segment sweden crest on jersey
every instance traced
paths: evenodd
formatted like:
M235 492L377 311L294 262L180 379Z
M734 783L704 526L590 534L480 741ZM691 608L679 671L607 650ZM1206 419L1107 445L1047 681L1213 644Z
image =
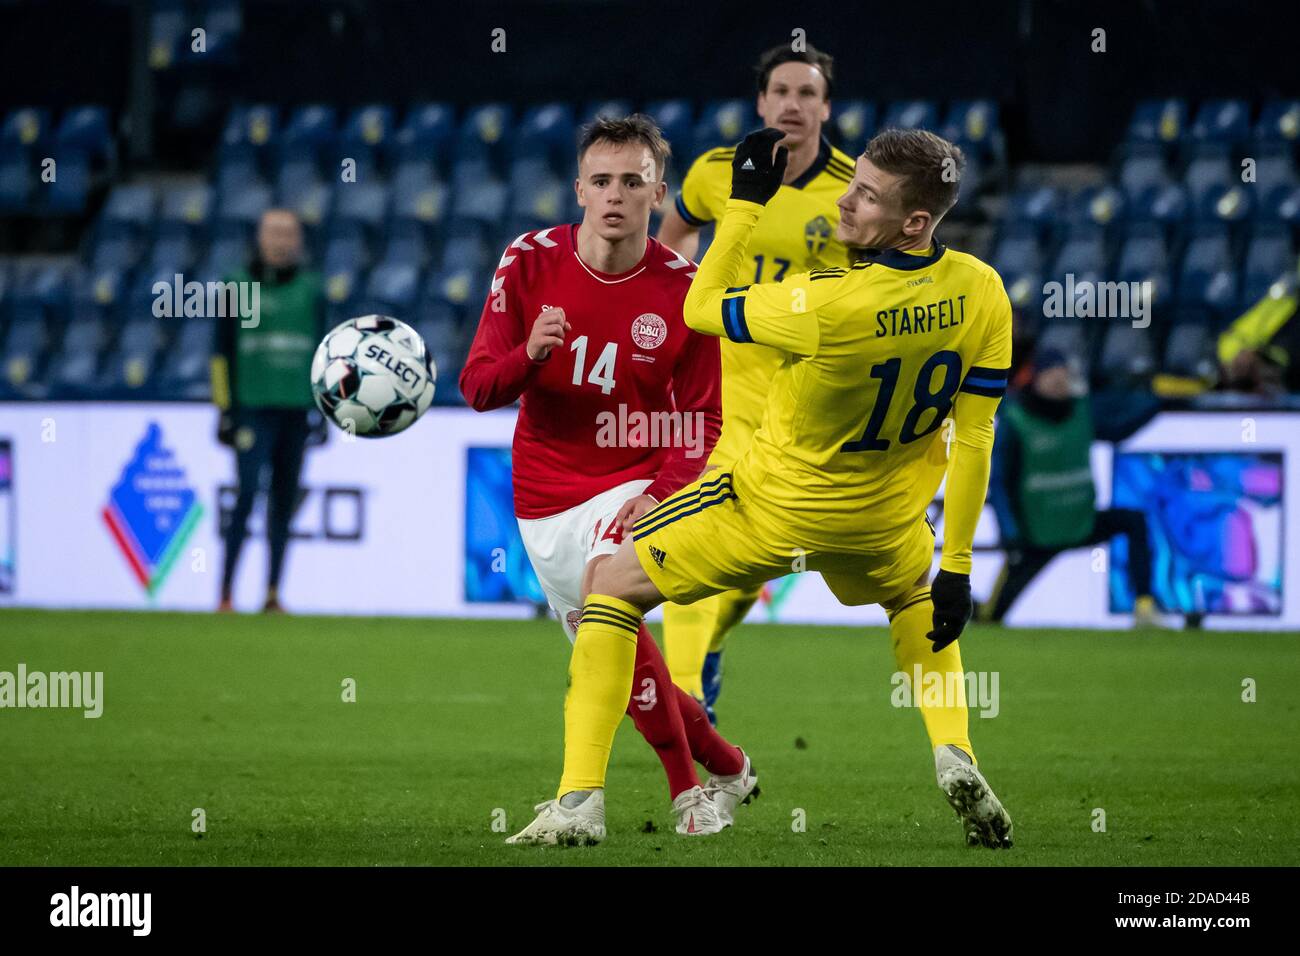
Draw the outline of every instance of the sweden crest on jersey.
M832 227L827 217L819 215L807 223L805 227L805 241L810 254L816 256L824 249L832 234Z

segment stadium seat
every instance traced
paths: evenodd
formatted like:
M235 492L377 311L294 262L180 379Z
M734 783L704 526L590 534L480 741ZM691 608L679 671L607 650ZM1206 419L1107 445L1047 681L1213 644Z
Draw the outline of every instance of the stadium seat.
M46 378L54 397L63 394L73 398L93 387L97 373L101 350L108 339L104 321L95 314L87 314L73 319L63 337L62 347L52 359Z
M49 109L34 107L20 107L9 112L0 126L0 145L17 145L29 148L39 148L47 144L51 131L51 115Z
M1127 139L1134 142L1174 144L1183 139L1186 134L1188 117L1188 105L1182 98L1181 99L1149 100L1138 102L1128 128Z
M149 253L145 258L144 267L147 271L170 273L186 273L195 263L196 251L183 225L160 226L158 235Z
M334 107L322 104L312 104L298 107L289 114L279 141L280 160L284 161L289 156L307 155L336 174L339 167L334 154L337 116Z
M1250 107L1245 101L1232 99L1213 99L1203 102L1198 110L1190 131L1191 137L1194 141L1217 142L1232 145L1243 143L1250 135Z
M1153 302L1160 304L1167 302L1172 289L1172 274L1170 269L1169 252L1164 232L1156 223L1135 223L1130 225L1117 255L1115 274L1120 282L1152 283Z
M61 148L83 151L92 163L106 163L113 151L113 141L108 110L103 106L83 105L71 108L64 112L55 135L56 145Z
M0 381L9 392L30 397L40 397L39 380L46 363L46 353L50 338L44 309L37 302L14 304L0 359Z
M1257 226L1246 248L1242 270L1240 308L1244 310L1267 294L1275 282L1288 270L1296 268L1296 254L1289 231L1280 224L1268 223Z
M578 128L589 124L598 118L611 119L617 119L625 117L633 112L632 105L629 101L620 99L590 101L585 104L578 115Z
M117 347L105 361L102 369L101 389L105 394L119 398L148 396L163 338L162 321L137 309L134 316L125 326L120 334Z
M1110 383L1118 383L1128 379L1136 379L1151 373L1156 367L1153 330L1149 328L1137 328L1129 321L1120 320L1107 323L1102 338L1097 367Z
M1164 355L1161 365L1163 370L1173 374L1198 376L1208 379L1213 378L1217 362L1215 354L1216 342L1212 327L1205 321L1184 321L1171 328L1165 344Z
M79 149L59 147L56 152L55 180L37 192L44 202L43 208L46 213L52 215L80 215L85 211L89 198L91 174L91 163L88 154Z
M506 158L505 151L513 136L513 117L509 107L501 103L485 103L469 110L462 121L457 134L455 159L457 163L468 160L485 163L498 170L504 165Z
M219 155L214 183L216 190L220 194L262 181L261 169L254 149L244 143L231 146L223 147Z
M1047 280L1063 282L1066 275L1074 275L1076 282L1086 279L1099 282L1106 272L1106 255L1103 232L1099 229L1089 227L1075 230L1063 242L1047 274Z
M695 156L693 138L694 114L690 101L685 99L657 100L646 105L645 113L655 120L670 145L673 153L672 164L682 176Z
M863 100L839 101L833 102L830 126L834 134L832 138L840 149L852 157L860 155L876 128L876 110L873 103Z
M387 235L381 261L392 263L409 263L419 268L423 268L429 257L429 245L426 230L422 222L414 219L390 218L388 225Z
M1276 207L1300 182L1292 159L1290 145L1278 142L1257 142L1250 153L1256 162L1254 185L1248 188L1258 198L1254 204L1256 215L1267 215L1265 210Z
M1144 143L1137 143L1125 149L1118 172L1118 181L1125 194L1131 198L1151 189L1166 185L1170 180L1166 167L1165 159L1157 147Z
M481 178L467 176L464 171L465 167L457 165L457 182L452 203L451 214L454 219L478 221L484 223L497 223L505 215L508 197L508 189L505 183L489 176Z
M354 183L340 182L334 188L334 215L337 220L344 222L355 222L363 225L374 235L379 229L386 215L389 202L389 194L386 186L376 183L359 181Z
M245 230L241 228L233 228L234 224L228 224L219 229L208 249L207 253L197 270L197 280L203 282L220 281L235 270L246 265L251 257L251 249Z
M1043 186L1024 188L1014 193L1009 197L1004 213L1004 219L1027 224L1035 228L1043 236L1060 217L1064 200L1061 191L1051 186Z
M1185 188L1179 184L1168 183L1161 186L1154 186L1130 196L1127 205L1127 217L1130 222L1139 223L1154 222L1170 228L1178 228L1189 216L1189 203Z
M188 24L189 16L184 0L155 0L150 17L148 57L149 65L154 71L172 68L188 48L189 30Z
M516 128L511 149L514 164L531 161L540 161L553 169L568 168L572 166L576 139L574 111L568 104L553 102L533 107L526 112Z
M433 176L426 178L408 166L407 161L398 167L393 183L391 216L396 219L408 219L431 225L441 222L446 214L448 191L446 185Z
M923 129L938 133L940 129L938 108L935 103L925 100L904 100L890 103L885 112L880 128Z
M141 252L141 243L127 236L110 237L97 239L91 250L90 260L92 269L97 272L108 270L126 271L134 267Z
M965 100L952 103L942 127L941 135L960 146L970 159L988 159L1000 150L999 139L1000 135L998 105L990 100Z
M159 377L160 398L171 400L204 400L210 397L209 365L215 342L215 322L208 318L188 318L180 328Z
M187 58L192 62L215 63L228 63L233 57L236 42L242 30L242 0L206 0L201 22L206 32L205 50L201 53L185 47Z
M1085 187L1073 193L1065 202L1063 212L1066 225L1087 224L1109 229L1124 216L1125 202L1123 193L1110 183L1097 186Z
M757 127L759 121L755 115L753 101L742 99L729 99L710 101L702 111L694 129L694 148L697 155L715 147L734 145L748 132Z
M250 228L254 227L262 215L274 203L271 188L259 180L252 183L231 187L220 194L217 213L219 221L234 221L244 224Z
M272 147L279 135L279 114L277 108L270 104L254 104L234 106L228 114L221 141L224 146L247 145L259 150Z
M1194 145L1182 178L1193 204L1198 205L1206 194L1217 187L1229 186L1240 182L1239 171L1235 171L1230 168L1230 150L1227 144L1219 142L1201 142Z
M159 220L160 224L185 224L193 238L205 237L212 218L213 192L212 188L206 184L197 184L163 187Z
M144 234L153 221L157 206L157 196L152 186L141 184L135 185L117 185L111 190L102 214L102 223L103 227L116 226L129 227L131 235L139 236Z
M1183 305L1206 308L1219 317L1224 317L1238 305L1237 272L1231 253L1228 233L1224 228L1209 226L1198 229L1189 240L1183 255L1179 278L1178 298Z
M374 312L400 317L410 315L420 289L420 268L415 263L386 261L378 264L371 272L364 291L360 312Z
M1294 144L1300 140L1300 100L1273 99L1265 103L1254 129L1254 135L1257 140L1263 142L1276 142Z
M1055 349L1067 356L1073 369L1085 378L1089 377L1091 370L1090 351L1087 330L1083 320L1066 318L1057 318L1046 321L1036 346L1039 350Z
M368 182L374 177L380 159L388 154L395 131L395 119L393 107L382 104L370 104L356 109L344 122L339 132L338 147L340 156L355 159L357 164L357 178L359 182Z
M26 211L32 201L36 178L33 154L29 148L20 144L8 142L0 144L0 213L20 213Z
M486 228L481 224L470 219L452 223L446 234L440 266L445 272L480 271L491 265L495 264L497 253L489 250L486 239Z
M1012 220L995 246L990 262L1000 274L1030 272L1040 272L1044 264L1040 242L1034 224L1017 220Z
M123 297L129 273L121 269L111 267L96 271L88 266L78 270L74 281L72 294L74 316L90 313L101 317L110 313Z
M422 159L431 160L445 169L449 165L451 147L455 138L455 127L453 111L449 105L442 103L420 103L410 108L402 125L393 139L393 147L399 160Z
M1191 211L1194 219L1201 222L1218 221L1225 223L1235 223L1243 221L1251 214L1253 193L1245 186L1239 183L1230 183L1210 187L1193 206Z
M559 222L564 216L571 187L563 183L551 173L550 168L539 161L524 159L512 164L510 175L510 215L514 220L526 222L525 228L539 228Z

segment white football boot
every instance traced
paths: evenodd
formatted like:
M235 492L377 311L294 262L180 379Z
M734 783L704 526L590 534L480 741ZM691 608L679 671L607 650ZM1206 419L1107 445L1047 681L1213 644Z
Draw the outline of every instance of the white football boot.
M537 805L538 816L525 828L505 841L508 845L561 845L570 846L595 845L605 838L605 810L603 789L593 789L580 805L567 809L556 799Z
M743 761L742 769L738 774L721 776L712 774L704 786L706 793L712 798L725 827L734 825L736 808L758 798L761 792L757 784L757 777L748 755L742 751Z
M935 749L936 778L939 786L962 822L967 845L994 848L1011 848L1013 844L1011 818L983 776L973 764L971 757L955 745L943 745Z
M701 786L696 786L679 794L673 801L673 809L677 817L676 833L688 836L701 836L719 833L728 825L721 818L718 807Z

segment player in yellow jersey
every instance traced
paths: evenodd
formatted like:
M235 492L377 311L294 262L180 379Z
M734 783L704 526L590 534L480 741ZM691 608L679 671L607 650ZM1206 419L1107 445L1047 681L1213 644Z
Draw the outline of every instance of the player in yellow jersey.
M834 58L810 45L798 52L786 43L764 52L755 68L758 86L756 108L765 125L783 131L782 145L789 153L781 186L768 204L748 243L740 281L779 282L788 276L829 266L848 266L850 259L844 243L835 235L839 217L837 204L853 175L854 160L828 143L822 127L830 118ZM727 591L687 605L670 604L664 608L664 653L675 684L703 701L710 718L715 720L714 705L720 690L722 650L728 631L743 619L759 595L762 583L750 588ZM753 344L741 345L722 340L723 431L708 465L728 470L749 446L766 406L771 381L788 356L779 350ZM708 150L696 160L685 177L674 207L666 213L657 239L692 259L697 255L700 228L722 217L731 191L731 165L735 147Z
M788 276L781 283L741 284L750 235L779 186L786 157L777 129L747 136L734 156L731 200L684 304L685 321L697 331L780 349L792 358L777 373L760 428L732 469L706 475L643 515L617 552L596 569L575 642L565 712L565 763L558 794L542 811L557 840L589 831L588 817L604 813L604 782L610 747L630 694L638 626L645 612L666 600L680 603L754 584L799 567L818 572L843 604L879 603L888 611L892 642L900 672L921 675L922 688L914 686L934 756L937 782L960 818L969 845L1010 847L1012 822L972 757L958 639L971 613L969 573L974 532L987 490L996 406L1005 390L1011 355L1011 307L998 274L973 256L947 249L933 238L935 226L956 201L963 159L956 146L920 130L885 130L868 144L840 206L839 237L867 253L856 265ZM946 476L944 542L939 573L928 585L935 539L924 512Z

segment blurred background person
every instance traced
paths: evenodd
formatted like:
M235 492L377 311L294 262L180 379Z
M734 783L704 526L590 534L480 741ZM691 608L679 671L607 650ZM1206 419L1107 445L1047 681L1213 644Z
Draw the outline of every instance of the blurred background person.
M227 277L226 281L258 284L258 314L246 321L237 316L218 319L216 351L211 362L213 400L221 411L217 440L235 449L237 464L237 499L224 535L225 552L218 610L231 611L234 575L247 533L247 523L264 478L268 479L266 516L269 556L264 612L282 612L279 590L305 450L309 440L324 440L324 422L315 408L310 385L310 367L314 352L325 331L325 306L320 275L302 266L304 247L302 225L292 210L270 208L262 215L257 229L256 252L250 264Z
M1264 296L1229 326L1218 339L1217 350L1223 385L1228 389L1266 396L1300 392L1300 327L1299 314L1300 262L1296 267L1281 275Z
M1098 511L1089 454L1094 439L1116 442L1126 439L1152 419L1162 406L1156 397L1137 391L1078 395L1066 354L1050 347L1036 354L1029 384L1003 404L998 416L989 490L1007 560L987 604L980 608L980 620L1000 622L1022 592L1056 555L1072 549L1108 541L1116 535L1125 535L1129 546L1129 569L1135 596L1134 626L1157 626L1159 614L1151 593L1151 561L1146 519L1142 511L1114 508Z

